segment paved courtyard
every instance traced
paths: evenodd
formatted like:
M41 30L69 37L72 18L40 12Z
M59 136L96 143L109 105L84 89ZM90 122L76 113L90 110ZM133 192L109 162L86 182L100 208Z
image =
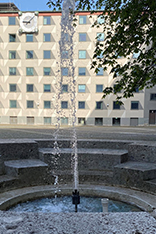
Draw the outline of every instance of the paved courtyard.
M80 127L76 127L76 130L78 139L115 139L120 140L118 139L127 140L131 140L152 141L156 141L156 126L138 127L118 127L88 126L78 126ZM17 138L42 139L53 139L55 135L56 129L55 127L51 126L30 126L4 125L0 125L0 139L13 139ZM72 128L70 127L62 127L59 132L58 134L58 138L71 138L72 136Z

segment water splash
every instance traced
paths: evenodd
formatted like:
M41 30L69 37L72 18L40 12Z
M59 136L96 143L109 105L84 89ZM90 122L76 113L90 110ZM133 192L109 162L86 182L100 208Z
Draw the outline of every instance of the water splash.
M69 83L68 84L69 88L68 92L69 102L68 110L70 110L68 115L68 119L71 121L72 129L72 138L71 143L72 151L71 160L72 168L72 172L74 176L74 189L78 189L79 180L78 179L78 164L77 141L77 136L75 127L76 121L76 90L75 69L73 63L73 44L73 38L75 30L74 29L73 25L73 21L75 5L75 1L73 0L64 0L63 3L61 22L61 37L59 42L60 58L60 67L58 70L57 76L56 93L56 101L55 105L56 113L56 122L57 130L55 134L55 141L54 145L55 153L59 158L60 156L60 152L58 144L58 135L60 127L62 117L67 117L65 112L61 108L61 102L63 99L63 95L62 86L64 81Z

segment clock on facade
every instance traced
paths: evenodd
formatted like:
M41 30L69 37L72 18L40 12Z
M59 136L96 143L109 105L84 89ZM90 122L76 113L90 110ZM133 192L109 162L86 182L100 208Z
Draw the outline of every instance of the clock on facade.
M38 12L33 13L31 12L24 13L20 12L19 14L20 20L20 27L19 32L21 33L25 32L27 33L31 33L38 32L37 25L37 18Z

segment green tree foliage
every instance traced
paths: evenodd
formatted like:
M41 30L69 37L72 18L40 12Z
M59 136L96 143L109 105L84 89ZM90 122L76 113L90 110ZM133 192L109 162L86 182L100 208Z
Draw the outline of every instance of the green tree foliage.
M97 41L92 62L91 68L98 72L98 68L102 68L110 72L115 80L115 87L105 87L103 97L111 93L117 94L117 102L122 103L121 99L131 97L138 88L141 90L145 88L150 88L156 85L156 0L100 0L96 1L80 0L76 2L76 10L90 10L93 14L95 9L101 10L101 15L105 19L100 26L97 20L92 27L103 27L103 31L105 35L105 41ZM48 5L53 5L53 9L61 8L62 0L55 2L48 1ZM122 58L126 58L126 62L123 62Z

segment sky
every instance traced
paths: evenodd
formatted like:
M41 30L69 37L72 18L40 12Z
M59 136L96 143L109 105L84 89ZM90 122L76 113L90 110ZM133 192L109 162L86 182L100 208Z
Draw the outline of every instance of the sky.
M24 11L47 11L52 10L45 4L49 1L47 0L0 0L0 3L10 2L11 4L11 2L15 4L19 9L19 10Z

